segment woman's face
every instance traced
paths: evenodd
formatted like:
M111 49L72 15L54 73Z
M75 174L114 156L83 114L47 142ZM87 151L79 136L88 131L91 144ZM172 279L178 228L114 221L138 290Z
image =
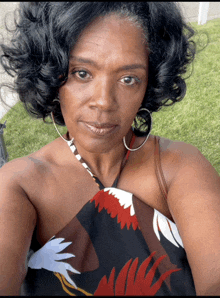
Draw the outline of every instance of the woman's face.
M72 51L69 63L69 72L67 82L60 88L59 93L61 108L64 119L71 138L74 137L77 145L82 147L89 152L107 152L117 145L122 144L122 139L129 131L134 118L137 112L140 107L147 88L148 70L148 54L146 44L144 41L142 29L137 27L133 22L115 15L110 15L103 18L98 18L83 31Z

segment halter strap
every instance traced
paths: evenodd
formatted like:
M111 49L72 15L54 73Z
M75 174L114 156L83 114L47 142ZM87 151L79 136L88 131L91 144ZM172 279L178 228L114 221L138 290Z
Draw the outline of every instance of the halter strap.
M129 146L132 150L133 145L135 141L135 136L133 133L132 138ZM127 161L129 157L131 151L129 150L128 149L125 159Z
M162 169L161 165L160 150L159 140L160 138L155 136L154 138L155 146L154 156L155 166L155 170L159 186L162 194L165 200L167 200L168 189L164 175Z
M71 150L74 154L76 158L80 161L82 165L88 172L92 177L100 189L101 190L105 188L105 187L102 183L98 178L98 177L94 175L89 167L85 161L80 155L74 143L74 141L70 142L68 144ZM130 152L131 151L127 151L126 155L121 164L121 167L119 172L116 178L111 187L115 187L116 188L120 175L128 159ZM133 145L135 140L135 136L133 133L132 138L129 147L132 148Z

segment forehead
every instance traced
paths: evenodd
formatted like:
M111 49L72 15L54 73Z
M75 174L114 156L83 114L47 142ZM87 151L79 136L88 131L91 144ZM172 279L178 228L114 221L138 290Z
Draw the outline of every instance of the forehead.
M76 44L71 52L71 56L83 56L90 58L108 61L112 62L118 60L131 62L128 60L134 60L137 62L147 63L147 47L144 35L143 29L134 22L127 18L112 14L104 17L100 17L93 21L81 34Z

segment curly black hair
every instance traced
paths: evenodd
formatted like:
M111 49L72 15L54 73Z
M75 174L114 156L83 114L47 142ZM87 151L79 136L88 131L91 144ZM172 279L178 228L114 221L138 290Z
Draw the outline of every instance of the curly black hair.
M20 2L19 19L15 22L16 28L10 45L0 44L2 52L1 57L1 64L8 74L15 77L14 90L19 94L19 98L24 104L27 111L38 118L46 118L53 111L55 122L60 125L65 125L59 104L53 100L57 97L59 88L67 81L68 73L70 52L74 46L80 34L90 22L99 16L104 16L112 12L127 16L139 23L144 30L150 52L149 57L149 77L147 90L141 106L148 109L151 113L159 110L163 105L171 105L181 100L186 92L186 84L182 76L187 70L187 66L193 61L195 54L195 44L191 39L195 31L188 25L184 21L179 8L174 2ZM135 135L143 135L147 133L135 128ZM149 115L141 113L147 124L150 119Z

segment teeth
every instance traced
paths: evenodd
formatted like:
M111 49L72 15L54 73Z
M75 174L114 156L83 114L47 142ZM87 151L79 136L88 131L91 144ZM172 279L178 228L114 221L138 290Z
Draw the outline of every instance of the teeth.
M105 127L99 127L88 125L91 129L96 131L97 130L103 131L107 131L111 129L112 129L112 127L106 128L107 127L103 128Z

